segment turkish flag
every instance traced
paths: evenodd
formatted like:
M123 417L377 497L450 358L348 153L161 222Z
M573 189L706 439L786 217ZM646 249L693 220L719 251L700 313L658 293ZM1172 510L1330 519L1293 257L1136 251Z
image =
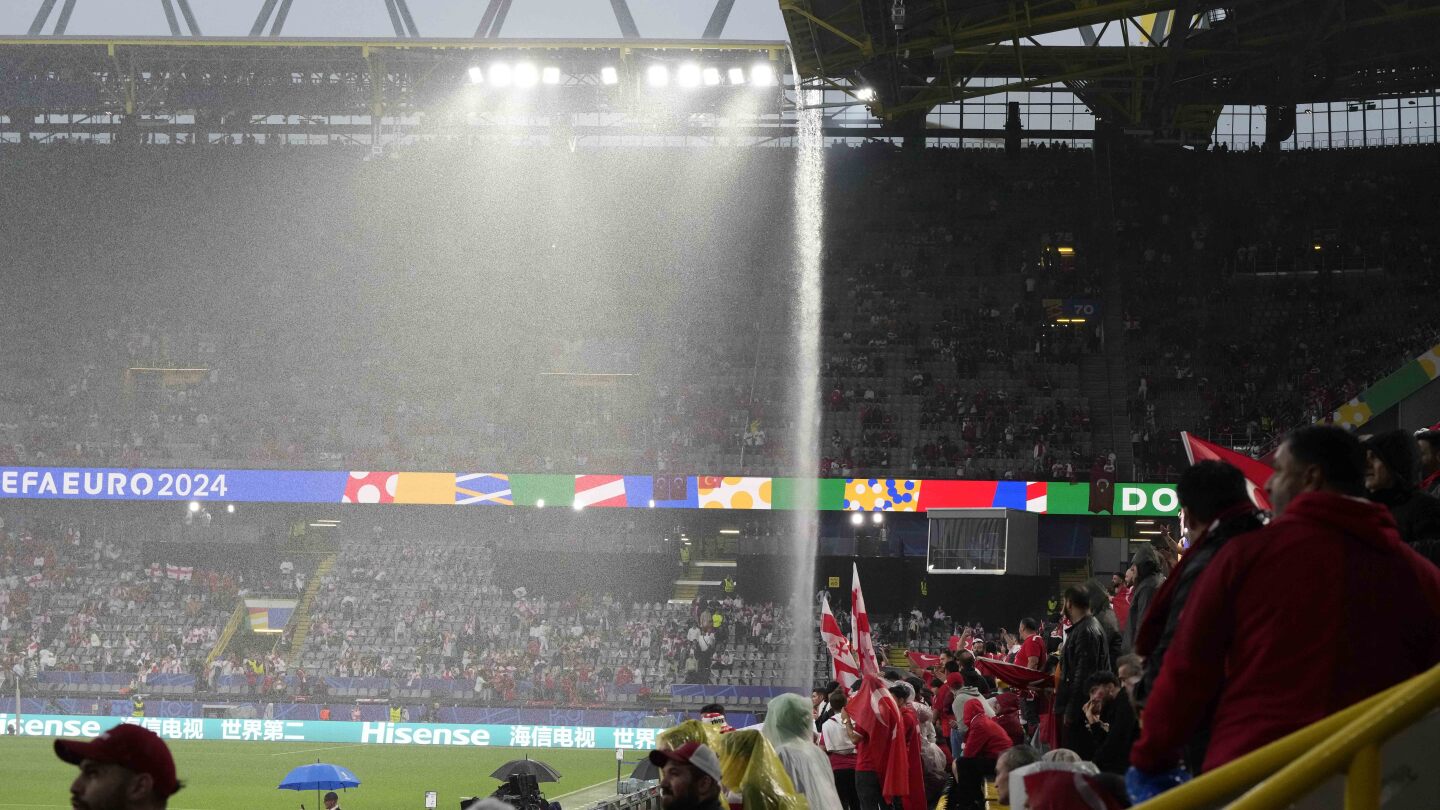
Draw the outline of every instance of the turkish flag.
M854 720L856 728L865 735L864 744L870 747L873 760L880 769L878 774L882 788L882 797L887 800L904 797L910 793L909 774L909 757L905 742L905 732L901 710L881 677L872 673L865 673L861 679L859 689L847 703L846 711Z
M1247 480L1247 490L1250 498L1257 508L1268 511L1272 509L1265 486L1274 471L1269 465L1222 446L1196 438L1185 432L1181 432L1181 439L1191 464L1206 460L1214 460L1226 463L1239 469Z
M990 659L977 658L975 662L976 667L981 673L1018 687L1036 687L1045 685L1050 681L1052 676L1044 672L1018 665Z

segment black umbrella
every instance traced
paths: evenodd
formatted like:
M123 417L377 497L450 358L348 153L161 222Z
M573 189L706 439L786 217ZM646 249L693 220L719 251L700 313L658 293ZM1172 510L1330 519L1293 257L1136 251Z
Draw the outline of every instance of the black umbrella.
M502 764L491 776L502 781L508 781L513 775L527 775L534 776L537 782L557 782L561 775L546 763L527 759L513 760Z
M638 763L630 775L630 778L642 781L651 781L659 779L659 770L647 757Z

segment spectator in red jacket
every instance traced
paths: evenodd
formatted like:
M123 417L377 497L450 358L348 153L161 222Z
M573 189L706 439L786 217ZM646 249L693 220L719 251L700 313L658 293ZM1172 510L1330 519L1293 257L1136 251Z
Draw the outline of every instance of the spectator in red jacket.
M1292 432L1276 454L1276 471L1267 485L1276 518L1267 527L1232 539L1216 555L1195 584L1178 630L1144 712L1141 736L1131 754L1132 774L1143 778L1176 766L1183 746L1201 724L1206 707L1216 701L1210 742L1203 763L1189 763L1191 770L1211 770L1425 670L1440 660L1440 571L1401 542L1393 519L1383 507L1363 501L1365 455L1358 439L1338 427L1312 426Z
M955 760L954 767L956 782L949 806L958 810L983 810L985 805L984 790L985 777L994 777L996 763L999 757L1013 745L1009 735L985 711L980 701L971 701L964 704L962 719L968 727L963 746L963 755Z
M979 701L971 701L965 705L963 718L968 728L962 756L968 758L995 759L1014 744L1008 735L995 719L987 714ZM977 718L982 718L976 723Z

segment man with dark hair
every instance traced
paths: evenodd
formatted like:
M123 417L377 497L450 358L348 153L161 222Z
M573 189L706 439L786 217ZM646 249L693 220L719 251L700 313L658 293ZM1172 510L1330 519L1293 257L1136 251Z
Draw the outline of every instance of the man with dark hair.
M1269 526L1230 538L1195 581L1145 708L1141 736L1130 755L1136 784L1167 772L1180 762L1187 742L1204 726L1211 705L1215 706L1204 763L1189 763L1192 770L1211 770L1430 668L1440 657L1440 571L1402 543L1388 510L1363 500L1364 451L1358 439L1339 427L1313 426L1293 431L1275 454L1275 471L1267 485L1275 516Z
M1140 544L1132 558L1133 586L1130 596L1130 609L1124 633L1123 651L1133 650L1139 627L1143 621L1154 597L1165 580L1160 556L1150 543Z
M1071 585L1064 593L1064 610L1072 623L1061 649L1061 677L1055 700L1055 716L1061 719L1061 746L1072 749L1088 760L1092 748L1084 720L1083 708L1088 698L1085 685L1094 673L1110 670L1111 664L1104 630L1092 614L1090 596L1087 587Z
M856 760L856 736L854 732L854 722L845 711L848 699L843 689L837 689L829 695L828 702L832 713L821 732L821 743L829 759L838 796L843 810L860 810L861 805L856 790L855 772Z
M709 703L700 708L700 720L716 727L720 733L728 733L734 730L728 723L726 719L724 706L717 703Z
M1138 732L1134 710L1128 694L1115 674L1108 672L1098 672L1087 681L1089 699L1083 708L1094 753L1090 758L1102 771L1123 775L1128 768L1130 751Z
M661 805L666 810L720 810L722 770L718 758L712 749L703 743L691 741L676 749L667 751L654 750L649 753L649 761L660 769Z
M1421 462L1419 444L1406 430L1394 430L1366 438L1364 444L1366 452L1365 485L1371 500L1387 507L1393 516L1402 539L1433 562L1440 562L1440 502L1418 489Z
M820 733L825 723L835 713L828 700L829 696L839 688L839 683L835 681L830 681L813 689L811 697L812 709L816 731Z
M1432 430L1419 431L1416 435L1419 448L1421 472L1424 477L1420 485L1420 489L1430 496L1440 498L1440 431Z
M1105 634L1108 654L1112 663L1122 655L1126 648L1126 638L1113 607L1109 593L1100 578L1094 577L1086 581L1085 586L1090 596L1091 613L1100 624Z
M1182 523L1190 540L1190 549L1156 595L1146 621L1142 623L1136 637L1135 652L1144 657L1143 674L1133 686L1134 703L1142 708L1162 669L1167 651L1172 643L1194 584L1215 556L1232 538L1260 529L1263 525L1260 514L1249 498L1247 482L1240 470L1221 461L1202 461L1183 471L1177 486ZM1195 731L1187 742L1186 762L1202 763L1208 736L1208 719L1215 707L1210 705L1201 716Z
M1112 595L1112 606L1119 626L1123 631L1128 629L1132 587L1126 580L1125 572L1116 572L1111 575L1110 586L1109 590Z
M54 740L54 749L58 757L68 763L79 766L80 773L70 786L71 804L81 810L164 810L169 799L184 786L177 779L174 761L164 741L152 731L135 724L120 724L88 742L60 739Z
M956 719L950 706L955 693L963 687L965 683L958 660L951 659L944 663L945 681L936 691L933 706L939 722L939 731L938 738L947 750L952 748L951 735ZM952 757L957 753L952 751Z
M1016 655L1014 664L1036 670L1043 670L1045 661L1047 656L1044 641L1039 635L1039 624L1035 619L1027 617L1021 620L1019 629L1022 641L1020 649Z
M1044 639L1039 635L1040 625L1034 618L1026 617L1020 621L1019 629L1022 641L1014 660L1014 664L1039 671L1045 671L1048 656ZM1039 709L1033 692L1026 690L1032 697L1023 700L1021 704L1021 715L1027 727L1034 729L1039 724Z

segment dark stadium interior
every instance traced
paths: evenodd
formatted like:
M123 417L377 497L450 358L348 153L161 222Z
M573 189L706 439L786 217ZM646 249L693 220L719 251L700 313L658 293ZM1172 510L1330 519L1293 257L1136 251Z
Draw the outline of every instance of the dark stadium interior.
M211 740L201 720L260 722L273 742L396 743L395 730L495 735L495 748L593 748L678 750L687 734L715 749L659 768L666 781L685 763L760 810L910 810L1061 807L1005 793L1051 767L1120 808L1175 788L1219 806L1260 782L1245 806L1285 806L1349 766L1347 808L1440 779L1394 752L1436 729L1440 624L1440 321L1429 312L1439 292L1440 114L1436 3L1060 1L766 0L775 40L724 40L733 1L716 0L702 40L641 36L624 0L610 3L623 39L500 39L510 0L490 0L475 38L421 38L405 0L384 1L396 38L280 38L292 0L264 0L251 36L200 35L188 0L164 0L171 37L65 35L75 0L43 0L27 37L0 35L0 737L27 736L25 716L135 722L169 740ZM687 805L641 778L607 780L562 797L585 810L720 810L724 795ZM876 795L832 798L795 765L819 746L821 783ZM753 739L757 771L735 777ZM717 751L724 779L700 768Z

